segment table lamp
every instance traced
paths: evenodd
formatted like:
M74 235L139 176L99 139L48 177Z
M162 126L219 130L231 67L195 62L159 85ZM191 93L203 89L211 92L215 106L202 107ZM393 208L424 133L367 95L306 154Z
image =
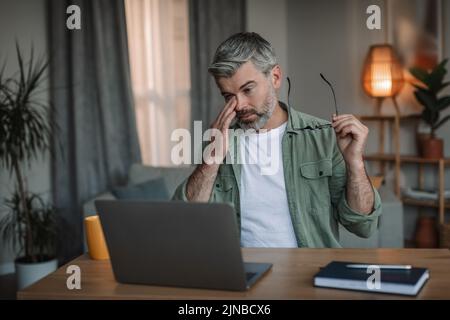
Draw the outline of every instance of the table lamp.
M393 98L395 101L395 97L399 92L403 86L404 82L403 75L403 69L398 59L392 46L387 44L380 45L372 45L369 49L364 65L363 72L363 88L368 95L382 101L385 98Z
M395 192L399 197L400 193L399 177L400 173L399 131L400 127L400 111L396 100L396 96L402 88L404 83L403 74L403 69L392 46L388 44L378 44L370 47L365 60L362 75L362 82L364 90L369 96L376 99L376 112L378 116L381 116L382 101L386 98L391 98L395 109L394 145L395 149ZM380 140L379 153L384 154L384 122L381 118L380 125ZM384 175L384 164L381 165L381 174Z

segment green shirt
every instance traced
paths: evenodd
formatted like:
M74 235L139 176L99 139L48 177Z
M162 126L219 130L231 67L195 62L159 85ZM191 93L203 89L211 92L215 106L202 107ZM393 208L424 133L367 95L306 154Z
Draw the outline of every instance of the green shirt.
M282 154L285 184L290 214L297 241L299 247L341 247L339 243L338 223L342 224L349 231L361 237L368 238L376 229L378 225L378 219L382 211L381 199L377 191L374 187L374 205L373 210L369 215L357 212L349 207L346 198L346 166L342 155L337 145L334 130L331 126L329 121L323 120L287 107L280 102L281 106L288 111L288 123L282 139ZM230 164L226 162L219 167L218 174L210 198L210 202L228 202L234 207L237 217L238 224L240 229L240 204L239 200L240 178L241 169L239 147L239 135L231 135L230 140L229 153L228 157L234 161ZM173 199L187 201L186 194L187 179L176 189Z

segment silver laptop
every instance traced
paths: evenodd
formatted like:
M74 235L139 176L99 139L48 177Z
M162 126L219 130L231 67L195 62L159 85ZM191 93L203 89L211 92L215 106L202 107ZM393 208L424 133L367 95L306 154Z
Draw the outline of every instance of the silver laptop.
M243 291L249 288L273 266L269 263L244 263L242 258L237 223L234 210L229 204L170 202L157 202L126 200L97 200L95 203L101 222L109 252L114 275L117 281L123 283L202 288Z

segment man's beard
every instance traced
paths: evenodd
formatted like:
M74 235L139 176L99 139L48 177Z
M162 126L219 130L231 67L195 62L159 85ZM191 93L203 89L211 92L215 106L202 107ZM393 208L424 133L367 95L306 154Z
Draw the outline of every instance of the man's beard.
M272 84L270 84L270 90L267 96L265 101L260 109L263 111L252 110L246 111L241 111L238 115L238 119L237 124L244 130L253 129L258 131L265 126L267 122L270 118L277 104L276 93L274 88ZM247 115L249 114L253 114L257 115L258 119L252 122L244 122L239 120L239 116Z

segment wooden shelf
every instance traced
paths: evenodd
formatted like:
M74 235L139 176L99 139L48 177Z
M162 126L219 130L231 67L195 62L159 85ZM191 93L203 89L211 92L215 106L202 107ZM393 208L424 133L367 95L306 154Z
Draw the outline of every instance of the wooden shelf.
M393 115L359 115L358 118L363 121L395 121L395 116ZM407 120L420 120L422 115L418 114L411 114L409 115L401 115L400 117L400 121Z
M416 155L400 155L400 127L402 123L411 122L417 126L418 122L421 118L421 114L417 114L401 115L395 99L393 99L396 115L381 115L381 100L378 100L377 109L377 115L358 115L357 117L363 122L367 122L371 121L378 122L378 153L368 154L364 156L364 160L378 162L380 175L385 175L386 165L389 161L393 164L395 176L394 183L394 192L402 201L406 205L436 208L438 209L440 223L445 222L445 210L450 208L450 199L443 199L443 190L445 190L445 167L450 166L450 158L432 159L423 158ZM425 165L431 165L436 167L438 172L438 189L441 196L440 200L421 200L403 196L401 195L400 182L401 164L418 164L418 187L423 190L425 183L425 176L424 169ZM392 127L393 150L392 153L385 153L385 135L386 127Z
M428 159L412 155L401 155L400 158L400 162L407 163L438 164L441 159ZM364 156L365 161L366 160L373 161L379 161L394 162L395 160L395 155L393 154L385 154L375 153L373 154L369 154ZM444 165L450 165L450 158L443 158L444 162Z
M402 197L402 202L407 205L415 206L430 207L435 208L439 208L439 204L438 200L423 200L415 199L407 197ZM447 202L444 203L444 207L447 209L450 209L450 202L448 199Z

